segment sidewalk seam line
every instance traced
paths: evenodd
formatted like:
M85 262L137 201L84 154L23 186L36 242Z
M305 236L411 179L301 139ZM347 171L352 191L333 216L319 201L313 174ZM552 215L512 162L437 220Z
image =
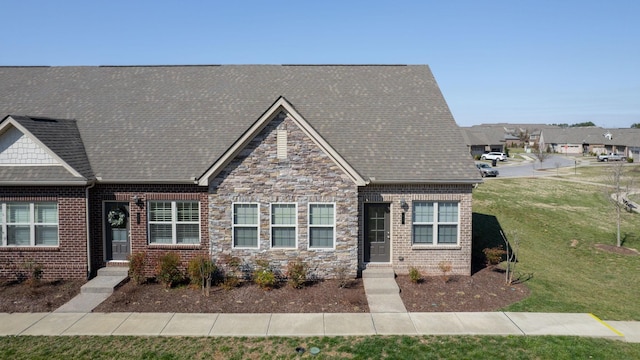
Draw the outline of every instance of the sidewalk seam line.
M133 313L134 312L129 312L128 314L118 325L111 333L110 335L113 335L122 325L123 324L128 320Z
M70 325L65 329L63 330L62 331L59 335L65 335L63 334L67 331L74 325L82 319L87 316L88 313L86 311L83 315Z
M506 312L502 312L516 327L524 336L528 336L517 324Z
M162 335L162 333L166 328L167 326L171 321L174 317L176 313L174 312L168 320L164 325L160 331L158 335Z
M215 325L219 318L220 314L216 314L215 318L211 325L207 334L208 337L212 336L211 333Z

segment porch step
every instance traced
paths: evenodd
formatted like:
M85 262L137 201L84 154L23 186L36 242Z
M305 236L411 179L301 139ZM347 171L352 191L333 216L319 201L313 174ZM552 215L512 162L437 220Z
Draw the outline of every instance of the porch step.
M403 303L399 295L400 289L395 280L395 273L392 267L369 267L362 271L363 284L369 307L370 313L394 313L407 312L406 308Z
M97 273L98 277L101 276L128 276L128 269L129 271L128 265L128 263L126 267L122 266L110 266L98 269Z
M128 267L106 267L98 270L98 275L81 287L81 293L59 308L53 311L59 313L85 313L90 312L112 294L115 288L124 282L128 277Z
M362 279L379 279L384 278L391 279L395 279L395 272L391 266L379 267L372 267L368 266L365 270L362 271Z
M117 286L119 286L122 282L128 278L128 268L120 267L106 267L98 270L98 276L88 282L81 287L81 293L85 294L88 293L98 293L111 294Z

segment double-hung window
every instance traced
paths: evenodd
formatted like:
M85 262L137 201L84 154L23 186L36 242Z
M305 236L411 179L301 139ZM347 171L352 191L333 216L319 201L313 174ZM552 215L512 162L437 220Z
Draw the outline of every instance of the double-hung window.
M0 203L0 229L1 245L6 246L57 246L59 243L58 205L54 202L38 202L34 203L22 202L11 202L7 203Z
M309 248L329 249L334 247L335 239L335 205L331 203L311 203L309 206L309 219L308 223L309 229Z
M258 248L259 220L259 206L255 203L235 203L233 206L233 246L236 248Z
M196 201L149 201L149 244L196 244L200 243L200 204Z
M459 207L459 202L426 202L418 201L413 203L413 244L418 245L454 245L458 244Z
M290 203L278 203L271 205L271 246L274 248L296 248L297 226L297 211L296 204Z

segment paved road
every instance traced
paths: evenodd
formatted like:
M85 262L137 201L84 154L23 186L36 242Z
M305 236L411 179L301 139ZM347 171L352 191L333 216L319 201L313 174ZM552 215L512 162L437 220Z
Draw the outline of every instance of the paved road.
M514 177L537 176L553 175L556 173L548 170L557 168L572 167L580 163L581 159L579 158L568 157L557 155L551 155L542 164L531 155L531 160L523 162L509 162L509 159L505 162L499 162L496 167L500 173L499 177ZM539 171L545 169L547 171Z

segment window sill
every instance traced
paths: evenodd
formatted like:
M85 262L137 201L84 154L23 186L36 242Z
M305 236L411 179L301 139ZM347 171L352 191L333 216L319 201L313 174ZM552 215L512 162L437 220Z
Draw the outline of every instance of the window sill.
M411 248L413 250L461 250L462 248L461 246L457 244L447 245L418 245L414 244Z
M149 244L148 247L150 249L168 249L187 250L191 250L189 249L197 250L202 249L202 248L201 244Z
M60 250L59 246L29 246L31 245L23 246L19 246L11 245L9 246L0 246L0 251L9 251L7 252L16 251L25 251L30 252L47 251L51 252L60 251Z

